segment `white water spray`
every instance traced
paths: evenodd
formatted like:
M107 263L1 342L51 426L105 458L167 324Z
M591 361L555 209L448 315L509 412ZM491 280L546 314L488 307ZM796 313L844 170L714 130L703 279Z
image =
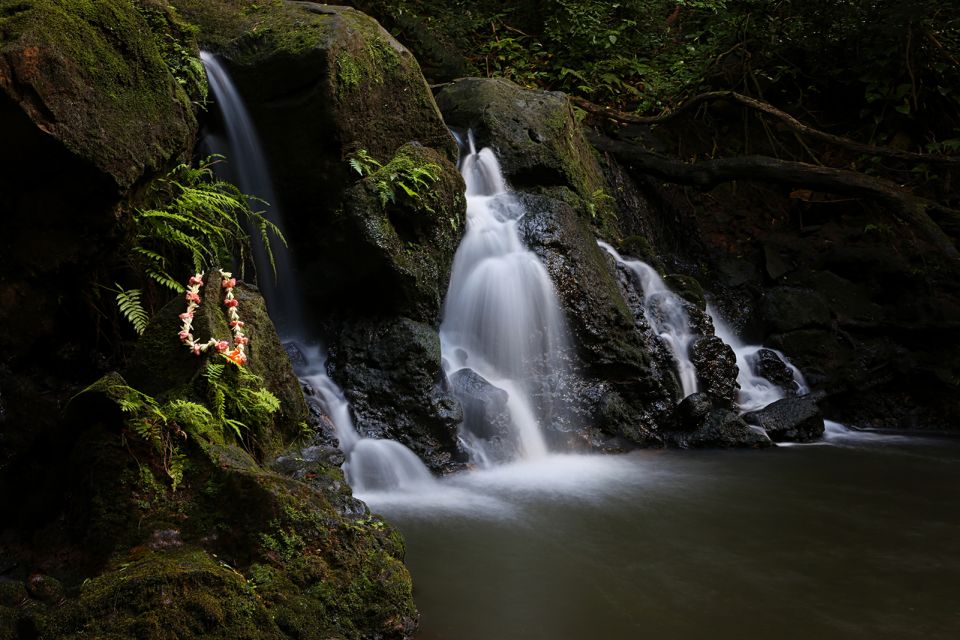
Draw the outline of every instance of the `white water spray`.
M696 369L690 358L690 349L696 336L691 329L688 316L681 299L667 287L663 280L653 267L641 261L624 259L613 247L599 240L598 245L635 274L642 287L644 299L643 313L648 323L661 340L665 343L674 359L682 389L683 398L698 391L698 385Z
M364 438L356 429L350 414L349 403L340 389L326 373L324 354L318 346L304 348L301 352L308 364L301 374L303 381L310 385L319 396L324 410L333 423L340 447L347 459L342 467L348 483L357 494L381 491L401 491L422 489L433 485L435 480L423 462L407 447L393 440Z
M455 257L440 332L442 353L448 364L448 376L462 369L471 369L492 385L508 393L507 405L514 442L507 445L508 450L496 449L475 434L462 433L462 438L474 462L481 465L513 459L542 457L548 452L542 429L550 410L534 402L534 396L544 391L565 369L563 358L567 348L565 322L550 278L538 258L523 244L518 231L518 222L525 213L521 203L508 191L495 155L488 147L476 153L471 137L470 152L463 160L460 170L466 183L467 215L466 231Z
M786 395L784 390L757 372L757 358L759 350L766 349L776 354L791 372L797 396L809 393L809 388L800 370L792 364L782 352L758 345L745 345L714 310L708 305L707 309L715 328L715 334L735 351L739 371L737 381L740 387L737 394L736 403L740 411L744 413L761 409L778 400L783 399Z

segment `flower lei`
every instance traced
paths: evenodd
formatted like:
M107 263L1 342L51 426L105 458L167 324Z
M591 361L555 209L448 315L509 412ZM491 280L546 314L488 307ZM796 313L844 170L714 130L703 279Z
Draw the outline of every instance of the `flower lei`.
M229 325L233 333L234 348L228 351L230 345L229 341L212 338L207 342L202 344L196 341L191 331L195 311L201 302L199 292L203 284L203 271L189 278L185 296L188 303L186 312L179 315L183 323L179 336L182 343L198 356L209 349L213 348L227 359L237 365L242 367L247 361L245 347L249 342L249 338L245 336L243 330L244 322L240 320L237 308L239 304L233 294L233 289L236 285L236 280L231 273L219 270L221 285L225 292L224 305L227 309Z

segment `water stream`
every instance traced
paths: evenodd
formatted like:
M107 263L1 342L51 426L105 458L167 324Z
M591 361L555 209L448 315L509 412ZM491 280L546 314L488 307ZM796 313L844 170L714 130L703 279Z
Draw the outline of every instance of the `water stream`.
M270 314L283 341L293 344L303 358L297 373L302 382L312 387L323 411L332 421L340 447L346 457L343 469L348 482L357 493L376 491L417 490L434 482L430 472L415 454L403 445L392 440L364 438L355 427L348 402L342 391L326 373L326 354L323 348L312 343L308 324L300 307L292 256L285 247L275 243L274 252L277 279L271 277L273 270L264 248L255 237L253 243L259 285L269 306ZM216 137L210 138L215 151L222 152L231 162L235 179L243 192L255 196L251 206L265 209L265 215L282 230L283 224L280 209L271 203L276 202L266 160L252 120L226 69L210 53L202 52L201 57L207 71L210 88L221 111L226 129L226 138L221 149L216 149Z
M461 171L466 183L467 215L466 231L455 256L440 332L442 353L449 377L467 369L507 395L509 431L489 437L463 429L460 435L475 463L484 466L522 458L529 459L543 456L548 452L542 429L554 409L549 399L551 386L566 367L563 357L567 349L566 325L551 280L538 258L523 244L516 225L525 212L519 201L509 192L494 153L488 147L476 152L471 138L469 154L462 160Z
M598 240L598 245L635 274L642 288L644 300L644 317L654 331L667 346L674 360L684 397L698 391L698 383L696 369L690 358L690 347L697 336L691 329L689 319L682 300L670 290L655 269L642 261L625 259L609 244Z
M212 152L224 156L227 163L215 166L219 175L234 182L242 192L251 196L250 205L254 211L262 211L264 216L284 232L283 217L278 205L266 159L252 119L241 97L224 66L210 53L201 51L201 58L206 71L210 90L221 113L226 133L226 139L209 135L205 142ZM271 317L282 336L302 330L299 321L302 317L295 272L291 256L279 240L271 239L276 273L256 230L248 230L253 240L252 249L257 275L257 284L266 299Z

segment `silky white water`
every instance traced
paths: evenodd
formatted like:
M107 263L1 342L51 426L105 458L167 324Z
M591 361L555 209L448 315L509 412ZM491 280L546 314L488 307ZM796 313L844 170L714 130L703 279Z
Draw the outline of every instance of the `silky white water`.
M326 356L319 347L305 347L297 341L307 332L299 302L292 259L287 248L274 242L275 280L269 257L261 244L253 242L259 285L269 305L271 317L283 339L295 342L306 363L299 375L316 393L324 411L333 423L339 444L346 457L343 469L348 483L357 492L419 489L434 483L432 475L419 458L405 446L392 440L363 438L354 426L348 401L341 390L326 373ZM269 220L282 229L281 211L273 204L276 200L265 157L252 120L237 90L224 67L210 53L200 52L211 90L222 113L227 133L226 148L217 148L217 139L209 136L208 143L228 158L235 179L243 192L252 196L251 205L255 210L262 209Z
M542 427L553 409L548 397L552 386L565 368L564 356L567 346L565 323L552 283L542 263L524 244L519 234L518 223L525 212L520 202L508 191L495 155L488 147L476 152L471 141L471 152L462 160L461 171L466 183L467 215L466 230L455 257L440 330L442 355L446 362L448 376L462 369L471 369L493 386L506 391L511 434L496 445L462 429L461 438L474 463L482 466L516 459L541 457L548 453Z
M689 319L681 299L667 287L660 275L649 265L641 261L624 259L613 247L599 240L598 245L614 257L617 262L627 267L638 279L642 288L644 301L643 310L645 318L653 330L667 346L674 360L684 397L698 391L698 383L696 369L690 358L690 349L696 336L691 329Z
M254 211L262 211L265 217L283 231L283 223L265 156L253 122L241 97L224 66L211 53L201 52L201 59L205 68L211 93L222 115L226 132L226 139L222 140L215 136L208 136L206 141L212 152L225 156L227 166L216 165L217 174L234 181L243 193L251 196L250 205ZM269 306L271 317L281 333L286 334L303 329L298 324L301 314L295 274L291 257L278 238L271 236L276 274L269 255L260 241L258 230L249 230L253 239L251 244L258 278L257 283Z
M311 387L318 396L325 413L332 421L340 448L347 459L342 468L348 483L357 494L378 491L397 491L420 490L428 488L435 482L430 472L420 459L407 447L393 440L364 438L356 429L351 416L349 404L341 390L326 373L325 358L321 347L302 347L301 351L307 364L300 373L301 379Z
M756 363L757 353L762 349L766 349L776 354L791 371L796 389L796 395L804 395L809 393L809 388L800 370L792 364L782 352L759 345L745 345L715 311L708 304L707 311L714 324L715 334L734 350L739 370L737 381L740 387L737 393L736 403L739 410L744 413L760 409L787 396L784 390L756 372Z

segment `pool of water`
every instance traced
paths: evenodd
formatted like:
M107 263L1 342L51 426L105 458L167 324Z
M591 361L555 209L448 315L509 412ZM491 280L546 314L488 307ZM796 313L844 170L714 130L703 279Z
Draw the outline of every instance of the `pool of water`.
M449 478L432 489L406 494L360 496L402 530L408 543L407 561L414 578L416 600L422 615L418 640L713 639L960 639L960 442L851 434L833 429L826 444L785 447L763 451L642 451L620 457L563 456Z

